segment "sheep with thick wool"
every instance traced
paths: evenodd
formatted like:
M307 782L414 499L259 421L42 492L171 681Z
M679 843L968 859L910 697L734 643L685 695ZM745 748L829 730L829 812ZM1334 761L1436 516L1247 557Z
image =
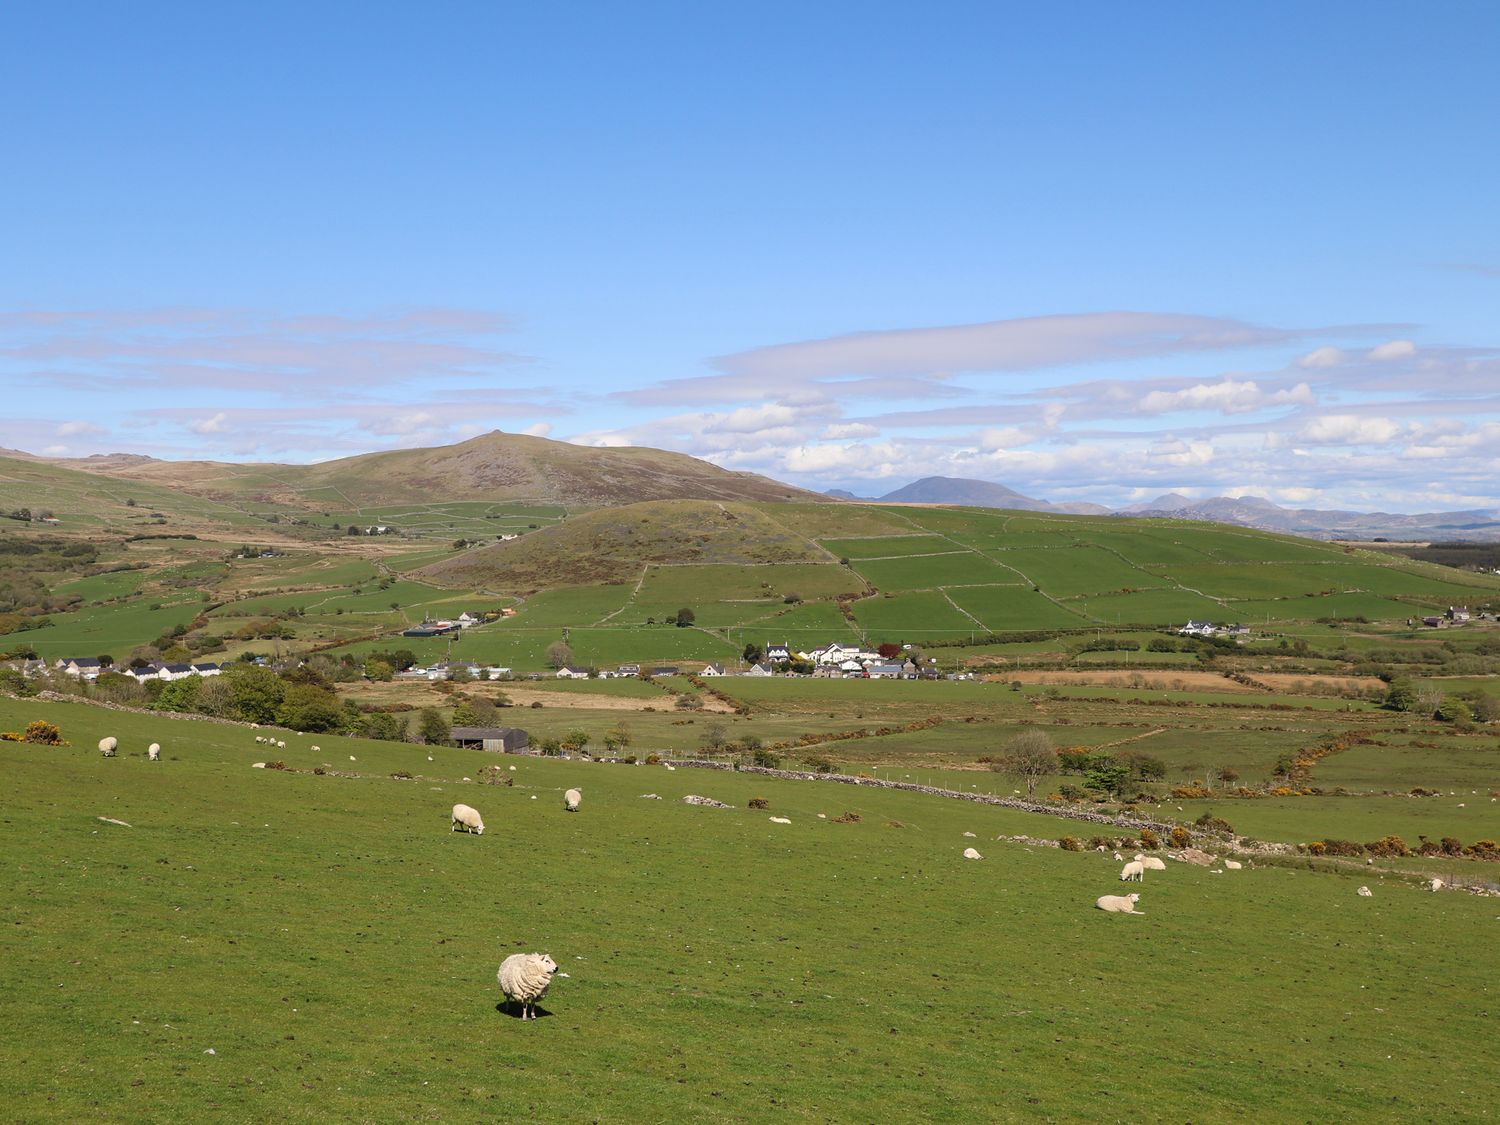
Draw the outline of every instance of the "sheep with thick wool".
M484 824L481 816L477 810L465 804L455 804L452 810L452 821L450 831L466 831L478 835L484 832Z
M1241 870L1243 866L1242 862L1230 859L1225 859L1223 865L1227 870Z
M1106 895L1097 899L1095 905L1098 909L1111 913L1140 914L1135 908L1140 896L1137 892L1122 896Z
M148 760L154 762L160 760L160 744L152 742L147 748Z
M539 953L521 953L508 956L499 966L497 978L507 1003L520 1003L522 1020L535 1018L534 1006L545 996L558 967L550 955Z
M1140 861L1133 861L1123 866L1120 876L1120 881L1143 881L1144 864Z
M1166 866L1163 860L1158 857L1152 856L1147 856L1139 853L1134 856L1134 861L1140 863L1144 870L1155 870L1166 871Z
M574 812L578 811L581 801L582 795L579 789L574 788L566 791L565 796L565 811Z
M100 740L98 744L98 749L103 757L114 757L118 744L117 738L110 736Z

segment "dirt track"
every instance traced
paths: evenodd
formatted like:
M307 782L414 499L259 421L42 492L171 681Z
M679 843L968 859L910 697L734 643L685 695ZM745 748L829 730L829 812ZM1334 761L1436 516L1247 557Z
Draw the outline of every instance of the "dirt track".
M533 702L541 702L545 708L563 708L610 711L643 711L649 708L663 712L674 710L675 696L665 691L656 697L636 698L596 693L551 690L530 685L523 681L454 684L452 688L480 695L496 689L504 692L516 708L530 707ZM382 704L406 703L416 707L445 706L449 695L439 687L440 682L394 682L341 685L341 694L366 702ZM702 695L704 713L733 713L732 707L709 695Z

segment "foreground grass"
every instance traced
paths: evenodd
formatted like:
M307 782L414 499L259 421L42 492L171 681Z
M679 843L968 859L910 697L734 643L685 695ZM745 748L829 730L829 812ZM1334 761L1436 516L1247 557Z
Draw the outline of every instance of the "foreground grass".
M1057 821L960 803L731 774L512 759L347 740L285 735L290 766L328 764L351 777L250 770L266 753L242 727L104 712L82 705L0 700L0 728L41 716L62 724L72 749L0 744L8 795L0 819L0 989L8 1002L0 1043L0 1094L14 1120L909 1120L1486 1120L1500 1089L1486 1045L1493 1037L1493 901L1374 882L1375 899L1356 898L1352 879L1279 868L1219 876L1174 865L1142 886L1144 918L1109 917L1089 908L1096 895L1119 891L1114 864L1097 856L994 844L996 833L1056 834ZM528 1025L496 1012L495 966L508 952L550 950L566 973L543 1004L548 1016ZM448 833L446 812L457 799L479 806L490 829L481 838ZM517 765L514 789L462 782L494 762ZM712 811L680 804L683 792L705 792L739 807ZM91 747L106 732L121 737L123 757L105 761ZM794 823L779 827L745 805L756 794ZM560 790L583 785L583 811L563 813ZM862 814L858 825L817 819L849 809ZM166 762L144 761L148 740L162 742ZM972 864L958 854L971 841L988 857Z

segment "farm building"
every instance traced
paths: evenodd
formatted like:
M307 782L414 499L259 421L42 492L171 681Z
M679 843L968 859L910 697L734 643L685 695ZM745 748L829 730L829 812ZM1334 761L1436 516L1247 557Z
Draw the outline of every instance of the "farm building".
M425 622L402 631L402 636L422 638L438 636L459 631L460 626L452 622Z
M527 749L529 742L527 731L517 728L453 726L448 744L456 747L506 753L520 753Z

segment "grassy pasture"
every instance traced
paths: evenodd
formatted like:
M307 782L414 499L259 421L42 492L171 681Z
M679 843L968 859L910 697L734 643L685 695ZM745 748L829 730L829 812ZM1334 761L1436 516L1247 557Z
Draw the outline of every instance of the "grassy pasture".
M1113 594L1077 599L1068 603L1095 620L1110 623L1181 625L1190 619L1223 622L1237 615L1237 609L1186 589L1138 589L1130 594Z
M96 603L129 596L138 590L147 577L147 572L143 570L127 570L100 574L59 584L56 592L63 595L76 594L86 603Z
M1089 623L1083 616L1055 603L1029 586L1021 585L950 587L944 591L957 606L980 621L985 629L996 632L1011 630L1056 628L1060 629L1075 628Z
M850 567L874 586L883 591L925 590L954 585L1011 584L1024 580L1017 572L974 552L962 551L956 553L895 559L851 561Z
M25 632L23 640L44 659L102 655L125 657L133 647L149 641L175 626L189 624L205 607L200 596L193 592L182 592L156 601L138 597L106 605L92 604L70 613L53 615L53 625Z
M848 539L828 539L820 541L820 545L834 555L857 561L903 557L918 555L939 555L960 552L964 549L945 537L908 533L899 535Z
M1143 918L1109 917L1089 908L1096 895L1120 891L1114 864L1095 855L999 845L996 833L1056 834L1060 821L957 802L756 777L520 759L514 790L463 784L486 756L329 739L318 756L290 737L285 760L304 769L321 758L358 778L250 771L263 752L242 728L0 700L0 726L46 714L76 743L63 751L0 743L7 784L0 955L8 1022L0 1044L0 1089L12 1117L29 1119L384 1120L417 1117L523 1120L1480 1120L1499 1091L1486 1043L1493 905L1464 895L1429 895L1397 882L1268 867L1228 878L1174 865L1141 886ZM498 1013L495 967L508 952L547 949L563 969L534 1024ZM447 809L458 799L479 806L490 829L480 838L447 832ZM120 735L127 755L105 762L85 747L107 731ZM706 792L738 807L711 811L681 805L683 792ZM758 794L794 823L778 827L744 805ZM560 790L582 784L584 811L564 813ZM1121 1081L1120 1064L1151 1046L1152 1061ZM149 766L139 748L154 737L169 760ZM816 819L848 809L862 814L858 825ZM958 853L972 841L987 859L967 864ZM389 781L394 768L412 768L418 781ZM1375 900L1354 896L1357 881L1372 882Z
M887 640L903 643L934 639L942 640L984 633L985 627L956 608L940 590L914 592L896 597L877 596L853 602L853 612L861 627L875 643Z

